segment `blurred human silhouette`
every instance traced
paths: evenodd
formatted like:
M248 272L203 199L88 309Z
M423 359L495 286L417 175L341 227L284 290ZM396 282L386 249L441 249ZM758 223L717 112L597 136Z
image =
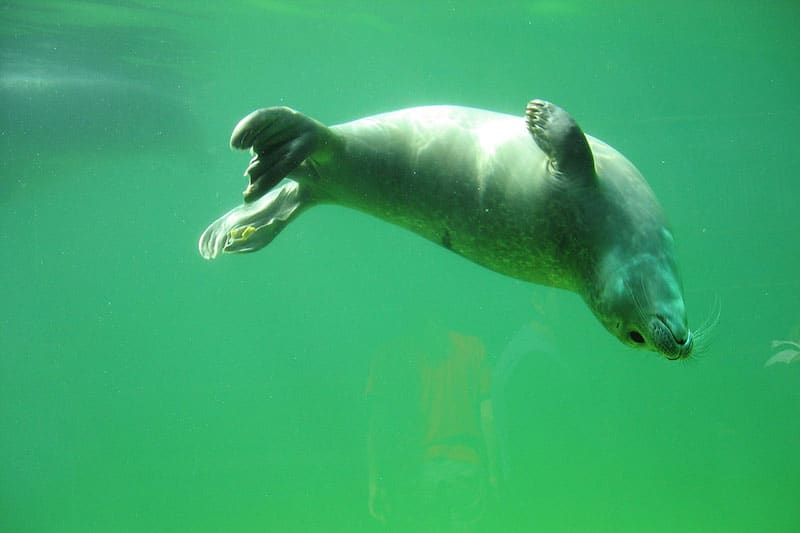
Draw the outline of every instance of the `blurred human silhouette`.
M490 518L496 469L490 388L491 375L483 343L476 337L449 330L431 319L411 334L388 345L374 357L366 391L370 409L370 423L368 440L369 482L369 508L371 515L394 531L482 531Z
M516 480L512 480L514 467L509 438L510 428L514 425L515 411L512 404L514 400L508 397L509 390L513 388L513 383L521 367L530 367L521 373L528 379L552 368L563 370L564 364L558 357L557 341L547 318L545 308L533 299L531 309L531 318L517 328L506 345L499 353L492 370L492 393L494 424L497 446L499 483L505 492ZM535 371L529 370L535 364Z

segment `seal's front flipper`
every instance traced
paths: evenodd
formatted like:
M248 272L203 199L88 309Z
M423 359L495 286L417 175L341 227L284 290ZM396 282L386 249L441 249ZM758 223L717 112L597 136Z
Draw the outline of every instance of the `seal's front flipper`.
M239 253L255 251L265 246L291 221L312 203L301 185L294 181L288 179L254 202L238 206L211 224L201 236L198 245L200 254L206 259L213 259L221 253Z
M254 202L295 169L321 147L330 144L334 137L330 130L318 122L288 107L272 107L255 111L241 120L234 129L229 143L233 149L250 149L254 155L245 173L249 178L250 182L244 193L245 203Z
M567 112L551 103L540 100L533 100L527 104L526 113L526 121L528 129L534 140L541 150L548 156L551 169L555 176L560 177L568 176L570 180L577 179L581 180L588 184L595 180L595 172L593 156L587 140L583 132L576 122Z

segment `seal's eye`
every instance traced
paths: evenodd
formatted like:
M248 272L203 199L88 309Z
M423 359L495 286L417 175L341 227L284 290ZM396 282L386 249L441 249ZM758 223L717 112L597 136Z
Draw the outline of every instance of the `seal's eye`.
M630 339L638 344L642 344L645 342L644 338L639 332L634 330L634 331L629 332L629 337Z

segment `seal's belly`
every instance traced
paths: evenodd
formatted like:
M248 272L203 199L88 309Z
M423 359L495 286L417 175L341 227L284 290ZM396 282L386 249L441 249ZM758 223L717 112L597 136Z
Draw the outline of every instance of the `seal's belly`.
M336 163L319 168L319 180L313 185L323 190L326 196L336 203L363 211L408 229L492 270L524 280L558 286L570 286L559 266L557 244L551 237L553 223L552 210L560 208L547 200L552 181L547 171L547 158L530 137L522 118L467 108L439 106L407 110L369 118L330 128L345 137L345 155L335 158Z

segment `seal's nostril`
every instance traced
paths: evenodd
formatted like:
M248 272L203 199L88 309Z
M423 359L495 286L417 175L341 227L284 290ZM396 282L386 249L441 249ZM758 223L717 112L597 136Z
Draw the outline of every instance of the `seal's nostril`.
M656 314L655 316L657 320L661 322L666 329L671 335L673 339L676 344L682 346L686 345L689 340L688 332L681 334L676 334L673 328L667 320L665 316L661 314Z

